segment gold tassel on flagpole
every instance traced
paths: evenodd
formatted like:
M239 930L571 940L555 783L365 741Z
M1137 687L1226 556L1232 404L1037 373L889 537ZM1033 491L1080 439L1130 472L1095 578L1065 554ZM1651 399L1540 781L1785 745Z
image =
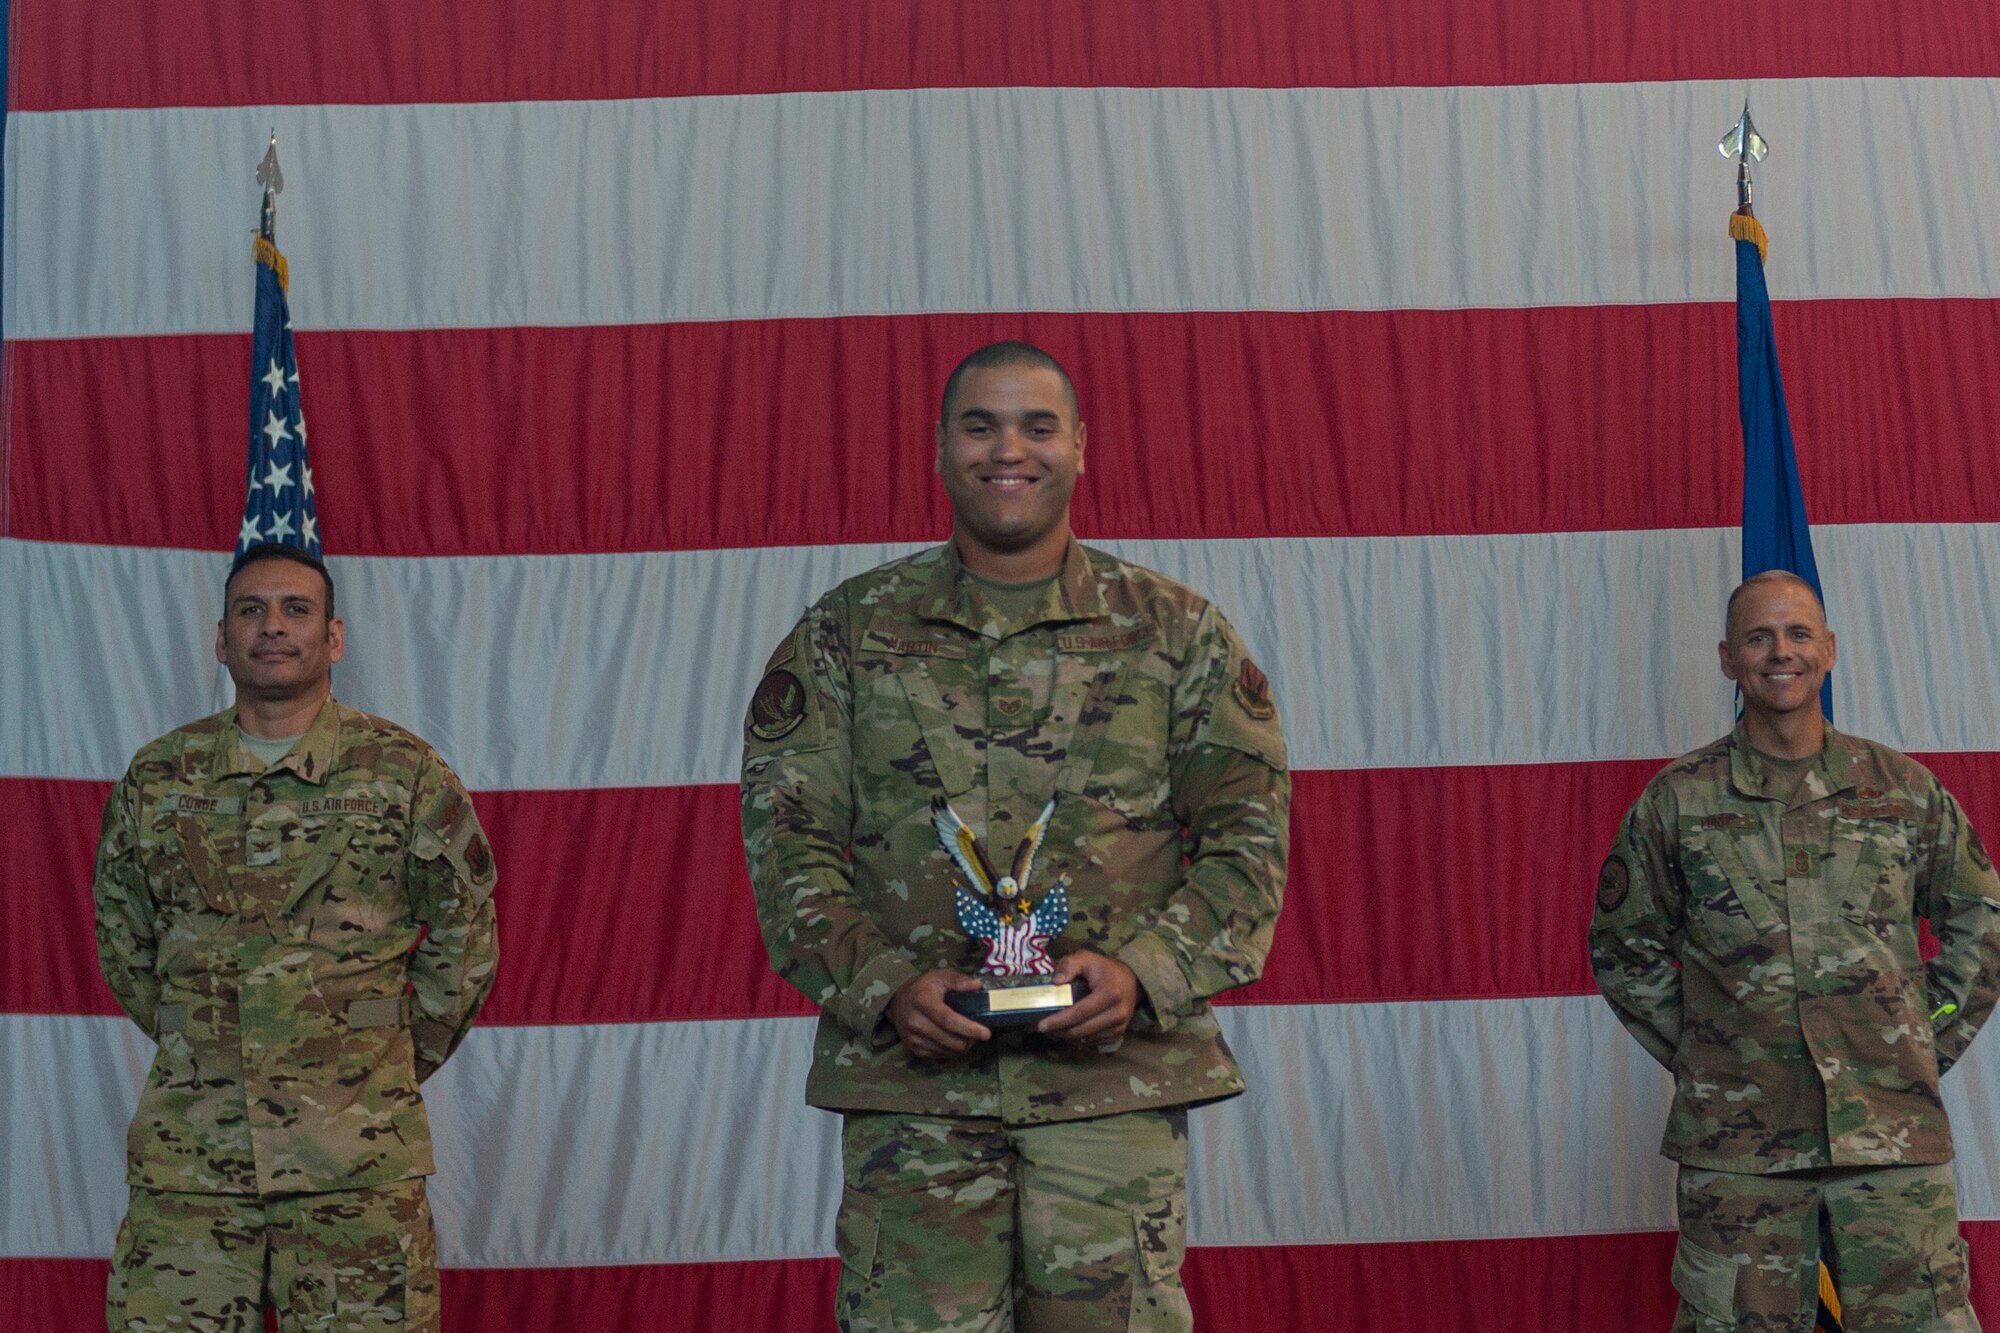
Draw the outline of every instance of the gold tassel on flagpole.
M1768 240L1764 229L1759 220L1749 213L1739 210L1731 214L1728 228L1730 237L1735 240L1745 240L1754 242L1758 249L1760 264L1767 258Z
M254 254L256 261L272 268L275 272L281 285L281 289L288 291L288 266L285 257L279 252L274 244L260 236L254 240Z

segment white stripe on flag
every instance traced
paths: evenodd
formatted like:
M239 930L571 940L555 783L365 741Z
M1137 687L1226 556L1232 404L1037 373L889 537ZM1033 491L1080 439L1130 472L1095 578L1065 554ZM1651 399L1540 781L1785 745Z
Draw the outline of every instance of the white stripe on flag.
M1601 1233L1672 1227L1671 1168L1656 1154L1670 1083L1594 996L1432 1003L1228 1008L1219 1012L1253 1091L1194 1116L1191 1239L1209 1245L1362 1242ZM799 1257L829 1254L837 1186L836 1119L802 1105L812 1020L761 1019L720 1022L475 1029L453 1061L427 1087L441 1168L433 1187L445 1263L455 1266L560 1266ZM47 1075L7 1081L0 1179L9 1188L0 1255L107 1255L123 1203L123 1132L150 1045L122 1018L0 1015L0 1065ZM1962 1214L1999 1217L2000 1148L1995 1142L2000 1066L1984 1042L1944 1083L1958 1144Z
M1356 89L1022 88L930 89L610 101L190 108L21 113L7 116L6 338L240 331L247 323L245 222L257 200L248 167L274 125L287 147L281 221L300 330L643 323L962 311L1284 310L1543 306L1729 300L1733 258L1720 230L1731 180L1711 145L1742 103L1745 84L1729 81ZM1999 296L2000 173L1976 168L1965 145L2000 142L2000 81L1978 79L1816 78L1750 84L1761 122L1799 127L1760 170L1758 206L1775 235L1771 286L1786 298ZM156 182L146 208L114 206L125 182Z
M1739 557L1733 528L1480 536L1105 542L1103 546L1189 582L1221 605L1272 678L1299 769L1477 765L1672 757L1727 731L1733 704L1711 651ZM868 545L603 555L334 560L349 647L334 684L347 702L404 723L434 743L476 790L690 785L736 781L744 705L768 654L807 603L841 578L910 548ZM197 551L0 541L0 717L0 776L112 779L144 741L208 711L208 661L225 556ZM2000 525L1853 525L1814 529L1842 660L1835 682L1841 726L1909 751L2000 751L2000 606Z

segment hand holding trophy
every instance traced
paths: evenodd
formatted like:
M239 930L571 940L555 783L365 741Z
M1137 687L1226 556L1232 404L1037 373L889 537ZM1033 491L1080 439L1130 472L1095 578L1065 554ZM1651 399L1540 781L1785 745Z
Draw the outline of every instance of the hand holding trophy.
M1077 1001L1087 988L1080 982L1051 983L1042 980L1055 970L1047 951L1050 941L1070 923L1069 878L1065 874L1037 901L1028 890L1036 856L1047 832L1057 799L1052 795L1017 848L1009 873L999 875L984 847L942 795L933 800L933 824L942 846L962 874L962 882L955 885L954 899L959 923L969 937L985 942L987 955L980 969L980 988L949 993L945 1001L956 1011L993 1029L1029 1026Z

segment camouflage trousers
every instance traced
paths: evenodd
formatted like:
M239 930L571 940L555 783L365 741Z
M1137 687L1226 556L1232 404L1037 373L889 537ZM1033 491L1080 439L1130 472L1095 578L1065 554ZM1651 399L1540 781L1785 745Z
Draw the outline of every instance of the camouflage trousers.
M1178 1275L1185 1249L1186 1108L1171 1108L1053 1124L1007 1127L992 1119L928 1117L895 1113L847 1113L843 1131L844 1193L835 1232L841 1267L836 1309L842 1333L1084 1333L1099 1330L1178 1331L1192 1329L1192 1313Z
M1958 1235L1955 1187L1948 1164L1873 1168L1833 1168L1762 1176L1680 1167L1677 1195L1681 1234L1673 1268L1673 1283L1682 1298L1674 1333L1811 1333L1817 1304L1818 1264L1823 1257L1834 1280L1847 1333L1895 1330L1978 1333L1980 1325L1970 1306L1966 1248Z
M107 1326L138 1333L188 1329L189 1333L262 1333L265 1306L276 1310L279 1330L421 1330L433 1333L440 1327L435 1237L423 1179L417 1178L369 1189L270 1198L180 1193L132 1187L127 1215L119 1230L107 1294Z

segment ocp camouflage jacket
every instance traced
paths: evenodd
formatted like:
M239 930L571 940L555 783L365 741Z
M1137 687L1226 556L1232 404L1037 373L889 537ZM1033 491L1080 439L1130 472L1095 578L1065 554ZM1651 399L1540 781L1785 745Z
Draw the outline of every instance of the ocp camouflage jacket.
M2000 880L1960 806L1925 768L1891 749L1828 729L1825 747L1788 802L1741 729L1671 764L1654 778L1627 815L1600 876L1590 942L1597 983L1625 1025L1675 1076L1676 1090L1662 1151L1674 1160L1708 1169L1761 1173L1827 1166L1938 1163L1951 1158L1950 1130L1939 1098L1938 1075L1962 1054L2000 997ZM1926 920L1943 947L1928 964L1919 955L1918 918Z
M1044 1122L1213 1100L1244 1087L1206 998L1259 976L1279 911L1287 849L1289 784L1282 732L1266 681L1215 608L1183 585L1073 543L1039 610L1017 628L1000 623L947 545L897 561L845 582L812 607L770 660L747 718L741 816L759 916L773 967L823 1009L806 1097L817 1106ZM1128 963L1143 985L1142 1009L1118 1046L1078 1052L1028 1034L1004 1034L955 1061L914 1060L884 1016L900 984L936 966L976 972L983 950L961 928L953 907L953 868L931 824L932 798L943 794L1004 866L1050 795L1058 797L1029 896L1068 873L1073 922L1049 947L1053 956L1084 946Z
M491 987L496 959L492 857L462 783L427 745L400 727L328 700L296 748L266 769L242 744L232 709L183 727L143 747L106 804L94 885L100 966L115 997L159 1047L127 1139L130 1183L164 1191L266 1195L364 1188L434 1171L427 1120L418 1086L458 1045Z

